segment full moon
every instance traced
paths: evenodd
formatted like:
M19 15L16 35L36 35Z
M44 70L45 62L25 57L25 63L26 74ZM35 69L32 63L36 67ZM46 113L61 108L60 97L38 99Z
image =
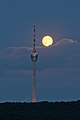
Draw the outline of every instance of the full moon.
M53 39L49 36L45 36L42 40L42 44L47 47L53 44Z

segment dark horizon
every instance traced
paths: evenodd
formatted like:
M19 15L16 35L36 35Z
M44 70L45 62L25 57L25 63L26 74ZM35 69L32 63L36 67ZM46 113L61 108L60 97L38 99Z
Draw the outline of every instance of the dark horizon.
M15 120L27 120L25 119L32 120L43 120L47 119L48 120L52 119L59 120L76 120L74 119L80 120L80 99L79 101L65 102L54 102L56 103L48 102L32 103L1 103L0 106L0 119L3 120L8 120L6 119Z

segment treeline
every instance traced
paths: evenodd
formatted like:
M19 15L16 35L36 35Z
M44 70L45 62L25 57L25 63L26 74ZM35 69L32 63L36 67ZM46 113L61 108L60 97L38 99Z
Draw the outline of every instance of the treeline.
M4 103L0 103L0 120L80 120L80 101L78 100L79 101L65 102L45 102L33 103L35 104L31 103L7 103L9 102Z

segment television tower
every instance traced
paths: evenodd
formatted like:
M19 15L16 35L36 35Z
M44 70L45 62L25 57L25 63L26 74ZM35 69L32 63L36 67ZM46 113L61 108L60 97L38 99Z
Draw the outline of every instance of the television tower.
M33 44L33 48L31 54L31 58L33 66L33 70L32 83L32 101L33 103L36 102L36 63L38 59L38 53L36 51L36 41L35 36L36 38L35 33L35 24L34 27L34 35Z

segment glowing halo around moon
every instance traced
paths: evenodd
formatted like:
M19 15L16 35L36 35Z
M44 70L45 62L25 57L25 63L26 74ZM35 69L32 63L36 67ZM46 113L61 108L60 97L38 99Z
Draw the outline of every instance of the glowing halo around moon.
M48 36L45 36L42 40L42 44L46 47L47 47L53 44L53 40L52 37Z

